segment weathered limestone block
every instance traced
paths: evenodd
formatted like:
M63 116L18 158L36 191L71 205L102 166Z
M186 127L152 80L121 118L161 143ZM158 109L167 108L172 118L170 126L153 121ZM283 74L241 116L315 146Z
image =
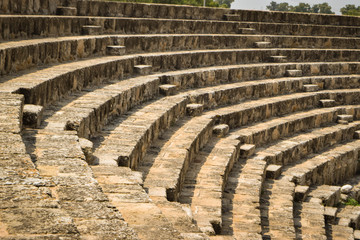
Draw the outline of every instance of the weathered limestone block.
M304 91L307 92L314 92L319 90L319 88L317 84L305 84L304 86L303 84Z
M270 164L272 165L268 165L266 169L266 178L270 179L274 179L278 178L281 174L281 172L282 166L280 165L276 165Z
M251 144L245 144L240 147L240 157L243 158L247 158L251 156L255 153L255 145Z
M143 75L147 75L151 73L152 71L152 66L150 65L135 65L134 68L134 72L137 74Z
M125 54L126 52L126 48L125 46L117 45L110 45L106 47L106 53L109 55L116 56L120 56Z
M306 199L310 189L309 188L308 186L304 186L298 185L295 189L295 193L294 200L297 201L301 202L305 200Z
M72 16L76 16L77 14L77 8L73 7L70 7L58 6L56 12L57 15Z
M311 196L309 197L321 199L323 204L326 206L333 206L337 204L340 200L340 187L334 186L324 185L322 185L318 187L308 195Z
M286 70L286 76L291 77L301 77L302 75L302 70L294 69L290 69L292 70Z
M270 62L281 63L283 63L287 61L287 57L282 55L277 55L279 56L270 56L270 59L269 57Z
M215 126L213 129L213 134L214 134L218 137L223 137L227 135L229 131L229 126L226 124L222 124Z
M83 25L82 28L82 34L85 35L96 35L100 34L101 30L101 26L95 25Z
M196 104L192 103L194 104L187 104L186 107L186 111L187 115L192 116L197 116L201 115L204 109L204 105L202 104Z
M176 94L177 89L176 85L169 84L165 84L160 86L159 87L160 94L167 96L174 95Z
M24 105L23 116L23 126L27 128L36 128L40 126L41 121L43 113L43 107L38 105L26 104Z
M329 99L324 99L320 100L320 102L321 106L326 108L329 107L334 107L336 104L335 100Z
M354 239L356 240L360 240L360 230L354 230Z
M347 184L343 186L342 186L340 191L341 191L342 194L349 194L351 191L353 187L351 185Z
M271 47L271 42L263 41L259 42L255 42L254 45L255 47L260 48L267 48Z

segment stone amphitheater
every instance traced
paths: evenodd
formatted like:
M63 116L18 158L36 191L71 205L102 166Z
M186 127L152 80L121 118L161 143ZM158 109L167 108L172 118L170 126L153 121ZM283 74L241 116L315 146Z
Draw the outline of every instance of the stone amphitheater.
M360 18L346 16L205 8L171 5L70 0L0 0L0 239L72 239L147 239L151 240L202 239L220 240L243 239L360 239L360 206L345 204L360 199L359 151L360 146Z

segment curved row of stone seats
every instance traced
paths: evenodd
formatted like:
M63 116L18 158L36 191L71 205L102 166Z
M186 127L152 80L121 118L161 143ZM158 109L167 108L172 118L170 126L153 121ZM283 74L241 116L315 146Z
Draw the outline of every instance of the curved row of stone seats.
M52 16L30 16L0 15L0 23L3 29L0 33L0 40L7 40L21 38L48 37L66 36L88 34L84 26L95 26L94 34L183 34L232 34L236 33L240 23L233 22L215 21L189 20L149 19L132 18L88 17Z
M214 235L221 232L222 224L221 214L222 204L222 194L230 172L234 164L237 160L240 154L240 142L230 137L226 137L221 139L213 137L197 155L191 164L186 174L183 187L180 194L179 201L182 203L186 203L190 204L197 226L199 226L201 230L209 235ZM206 197L207 201L203 201Z
M146 103L145 106L141 106L130 111L123 117L118 118L110 125L108 124L99 135L101 136L100 142L94 153L96 163L102 165L126 166L136 170L143 158L149 146L154 139L157 139L161 132L168 128L178 119L185 115L187 100L184 96L167 97L150 103Z
M212 135L212 128L214 124L214 120L204 116L190 118L183 118L167 131L168 132L174 131L168 138L163 135L165 141L160 141L163 145L157 154L148 154L146 158L143 161L143 166L148 166L149 170L148 170L144 180L144 186L152 196L150 192L161 188L162 190L169 201L177 201L179 197L180 191L183 185L184 179L190 163L199 151L207 142ZM178 124L179 128L175 129ZM155 151L153 147L151 151Z
M100 17L81 17L59 16L32 16L0 15L0 24L4 27L0 34L0 40L7 40L21 38L50 37L67 36L85 34L162 34L236 34L241 33L241 29L245 27L252 26L256 31L251 34L291 35L294 29L301 35L322 36L355 37L359 36L359 27L355 27L324 25L314 25L275 23L247 23L207 20L191 20L169 19L139 18L122 18Z
M314 184L318 185L327 184L337 184L342 182L351 176L355 175L357 168L357 164L360 146L360 141L354 141L346 144L334 147L331 152L329 151L324 154L316 155L307 159L303 159L303 161L299 163L299 162L294 166L287 168L284 172L284 174L295 176L294 177L293 181L301 185L310 185Z
M202 19L211 20L232 19L237 21L278 22L286 22L308 24L327 24L338 25L359 26L360 24L356 17L324 14L310 14L287 12L274 12L264 11L242 10L234 10L218 8L203 8L199 7L159 4L134 3L103 1L75 1L53 0L40 1L32 0L25 2L21 0L2 0L0 7L0 13L33 14L55 14L58 7L76 7L76 14L87 16L115 16L142 17L176 19Z
M303 36L319 36L354 37L358 37L360 32L360 28L356 26L348 26L326 25L299 24L283 23L257 22L242 22L239 24L239 28L248 28L253 29L253 34L267 34L290 35L294 35L294 32L296 32L296 35Z
M56 65L37 71L13 77L6 77L1 85L1 91L6 92L20 93L24 94L26 103L41 105L45 105L58 99L63 95L72 90L80 90L90 84L96 84L106 79L120 78L125 76L134 72L134 65L139 64L151 65L154 71L158 71L168 69L181 69L199 66L221 64L229 64L240 63L246 61L252 62L257 61L268 61L268 56L276 53L276 50L257 50L256 52L244 49L228 50L205 50L143 54L120 56L111 56L89 59L75 62ZM329 50L322 50L310 51L303 58L303 53L299 50L285 50L285 52L294 54L294 61L301 60L311 61L325 52L329 54L324 56L330 60L339 54L350 55L347 60L351 61L357 57L357 51ZM284 50L280 50L281 54L284 54ZM322 61L323 57L316 60ZM92 78L87 77L92 75Z
M157 34L155 35L149 34L147 35L113 35L85 36L50 38L46 38L6 42L0 44L0 63L1 75L19 71L29 68L52 63L68 61L100 55L105 55L107 52L107 46L119 45L125 47L126 54L145 52L152 51L150 52L181 50L186 50L223 48L250 48L255 46L254 43L261 41L265 38L268 41L272 42L273 46L284 47L306 47L311 45L314 48L357 48L358 39L322 37L318 38L312 37L260 36L222 34L179 34L169 35Z
M133 3L126 3L99 1L78 1L77 3L78 15L91 16L117 16L140 17L179 19L195 19L220 20L229 16L238 21L280 22L288 22L308 24L327 24L340 25L359 26L360 24L356 17L331 15L325 14L301 14L289 12L275 12L263 11L241 10L234 10L218 8L201 8L197 7L159 4Z

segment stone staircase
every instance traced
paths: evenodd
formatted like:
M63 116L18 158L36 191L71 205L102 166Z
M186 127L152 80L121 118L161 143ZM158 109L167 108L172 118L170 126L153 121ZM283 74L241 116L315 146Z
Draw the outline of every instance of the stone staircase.
M359 207L344 204L351 196L360 201L358 191L345 194L340 189L346 183L357 189L360 145L360 88L359 37L360 22L358 18L330 15L204 8L174 5L70 0L46 0L42 1L0 0L0 113L0 239L208 239L217 240L242 239L359 239Z

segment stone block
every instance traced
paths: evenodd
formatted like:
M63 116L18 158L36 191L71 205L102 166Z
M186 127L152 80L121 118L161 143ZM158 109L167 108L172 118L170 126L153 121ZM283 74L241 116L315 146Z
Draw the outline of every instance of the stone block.
M302 70L292 69L290 70L286 70L286 76L291 77L301 77L302 75Z
M256 32L257 31L253 28L239 28L238 31L239 34L255 34Z
M307 196L309 191L309 187L308 186L304 186L298 185L297 187L296 185L295 191L295 195L294 200L297 201L301 202L305 200Z
M360 130L356 131L355 130L354 137L356 139L360 139Z
M354 233L354 239L356 240L360 240L360 230L355 230Z
M202 114L204 108L203 104L187 104L186 107L186 114L190 116L198 116Z
M304 87L303 88L305 92L313 92L318 91L319 88L318 85L314 84L306 84L302 86Z
M137 74L143 75L147 75L151 73L152 71L152 66L150 65L135 65L134 68L134 72Z
M343 185L340 190L342 194L349 194L351 191L353 187L351 186L353 185L345 184L347 185Z
M213 129L213 134L214 134L218 137L223 137L227 135L229 131L229 126L226 124L222 124L215 126Z
M271 179L276 179L281 175L281 171L282 167L283 166L277 165L270 164L272 165L268 165L266 169L266 178Z
M174 95L176 94L177 89L176 85L169 84L159 85L160 94L167 96Z
M349 122L353 122L353 115L341 114L343 115L338 115L338 120L341 120Z
M70 7L58 6L56 10L56 14L58 15L71 16L76 16L77 14L77 8L73 7Z
M162 197L166 198L167 194L166 196L166 188L160 187L153 187L148 189L148 193L149 197Z
M337 122L340 124L344 125L348 125L350 123L348 121L344 120L338 120Z
M260 42L255 42L254 45L255 47L260 48L267 48L271 47L271 42L262 41Z
M325 207L324 214L324 218L325 216L326 221L332 224L334 224L336 219L338 209L335 207Z
M269 62L282 63L286 62L287 58L288 57L280 55L278 56L270 56L269 60L271 61Z
M321 100L320 101L321 107L334 107L336 104L335 100L329 99L323 99Z
M251 144L245 144L240 147L240 157L242 158L246 158L252 156L255 152L255 145Z
M40 126L41 121L43 114L43 107L38 105L26 104L25 106L24 104L23 115L23 126L26 128L36 128Z
M100 34L101 30L101 26L93 25L83 25L82 28L82 34L85 35L96 35Z
M241 16L236 14L224 14L223 18L225 19L223 20L230 21L241 21Z
M126 48L125 46L117 45L109 45L111 46L107 46L106 51L107 54L109 55L116 56L120 56L125 54L126 52Z
M83 138L79 138L79 140L80 146L85 156L86 162L89 164L93 164L94 160L93 151L93 144L90 140Z

